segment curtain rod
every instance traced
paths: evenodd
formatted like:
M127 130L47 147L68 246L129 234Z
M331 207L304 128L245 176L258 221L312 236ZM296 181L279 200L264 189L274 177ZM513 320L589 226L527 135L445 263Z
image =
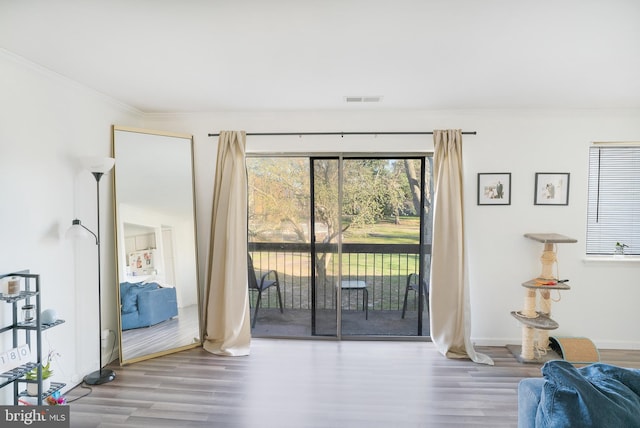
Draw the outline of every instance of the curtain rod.
M294 132L262 133L246 133L247 136L307 136L311 135L315 136L322 135L337 135L341 136L348 135L432 135L434 131L419 131L415 132ZM476 135L476 131L470 131L468 132L462 132L463 135ZM218 133L209 133L208 137L215 137L221 135Z

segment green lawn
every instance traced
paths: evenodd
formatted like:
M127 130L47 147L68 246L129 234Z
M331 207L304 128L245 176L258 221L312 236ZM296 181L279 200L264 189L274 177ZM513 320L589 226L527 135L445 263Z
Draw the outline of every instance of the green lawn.
M373 225L369 225L364 227L351 227L344 233L344 243L362 243L385 244L419 244L419 226L420 222L418 217L400 217L400 224L395 224L395 222L390 220L381 221Z

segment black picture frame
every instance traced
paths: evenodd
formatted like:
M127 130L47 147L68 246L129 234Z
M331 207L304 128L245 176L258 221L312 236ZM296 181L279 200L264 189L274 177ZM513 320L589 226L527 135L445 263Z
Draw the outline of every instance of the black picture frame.
M540 172L535 174L534 201L534 205L546 205L567 206L569 202L570 178L570 173L554 173Z
M480 205L511 205L511 172L503 172L501 173L478 173L477 183L478 181L477 204Z

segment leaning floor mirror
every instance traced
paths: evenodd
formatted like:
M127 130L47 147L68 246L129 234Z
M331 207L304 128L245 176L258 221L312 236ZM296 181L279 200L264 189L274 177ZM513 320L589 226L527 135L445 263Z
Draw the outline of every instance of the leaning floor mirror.
M114 200L118 282L117 288L120 364L127 364L201 345L200 290L198 276L194 194L193 141L192 136L118 126L112 126L113 155L116 160L114 172Z

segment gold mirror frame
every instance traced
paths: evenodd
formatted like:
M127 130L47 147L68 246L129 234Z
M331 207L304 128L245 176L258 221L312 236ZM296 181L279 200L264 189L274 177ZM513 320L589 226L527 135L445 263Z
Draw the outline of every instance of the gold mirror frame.
M114 219L117 278L116 290L120 365L123 365L199 346L202 342L201 301L198 273L195 195L193 160L193 136L189 135L112 125L112 155L116 159L113 176Z

